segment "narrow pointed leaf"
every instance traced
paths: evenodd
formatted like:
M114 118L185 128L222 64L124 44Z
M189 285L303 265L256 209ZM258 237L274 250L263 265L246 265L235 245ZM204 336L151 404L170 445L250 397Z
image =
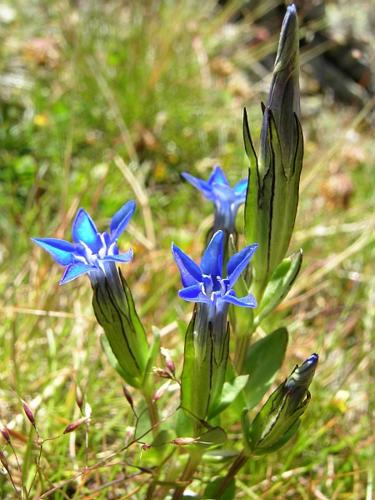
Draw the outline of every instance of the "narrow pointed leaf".
M261 301L257 310L257 315L255 319L256 324L258 324L278 306L286 296L291 288L297 277L301 268L303 255L301 250L284 259L275 270L268 283Z
M246 357L245 368L247 374L249 374L249 380L245 390L247 402L247 408L250 409L258 404L271 385L275 375L281 366L284 360L288 339L288 333L286 328L280 328L251 345Z
M209 418L212 418L219 414L227 408L237 397L240 393L245 387L249 379L249 375L239 375L231 382L225 382L223 387L222 392L220 399L214 407L210 411Z

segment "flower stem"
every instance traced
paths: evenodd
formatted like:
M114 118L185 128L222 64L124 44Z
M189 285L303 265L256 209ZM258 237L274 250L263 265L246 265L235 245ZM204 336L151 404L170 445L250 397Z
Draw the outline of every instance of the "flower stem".
M193 476L200 463L203 454L201 450L195 450L190 453L188 461L182 474L179 480L180 483L183 483L175 489L174 494L173 492L172 500L179 500L181 499L186 488L191 482L193 480Z
M213 494L214 499L219 500L225 492L236 475L249 458L250 457L244 453L246 452L242 451L237 457L231 466L226 475L218 485L217 489Z
M158 431L158 427L160 423L158 411L157 407L155 402L153 401L151 396L147 394L144 394L145 399L147 406L151 424L152 428L152 433L154 437L155 437Z

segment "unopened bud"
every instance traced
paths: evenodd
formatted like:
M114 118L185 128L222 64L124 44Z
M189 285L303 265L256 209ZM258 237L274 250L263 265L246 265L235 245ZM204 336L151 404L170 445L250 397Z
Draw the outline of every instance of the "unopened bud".
M125 385L122 386L123 392L123 393L131 408L134 409L134 402L130 392Z
M77 405L82 412L83 405L83 401L84 399L82 391L79 385L77 385L76 388L76 401Z
M152 398L152 401L155 402L157 401L164 395L170 384L170 382L165 382L160 388L156 390Z
M172 377L170 371L164 369L158 368L156 368L153 370L155 374L162 378L171 379Z
M74 422L70 423L65 429L63 433L64 434L70 433L74 431L84 423L85 423L89 420L88 419L87 417L82 417Z
M25 413L26 416L34 428L36 429L36 424L35 420L34 415L29 405L23 400L22 401L23 409Z
M247 240L251 242L256 241L260 246L253 259L254 279L254 290L260 300L265 287L271 276L286 254L293 230L298 205L299 187L303 156L303 135L299 119L300 111L299 68L299 38L297 12L294 5L290 5L287 9L282 26L271 86L266 106L263 106L263 121L261 131L259 161L256 157L246 113L244 115L244 132L245 148L250 161L250 189L247 196L245 212L245 229Z
M247 416L243 415L242 424L246 442L251 453L258 455L272 452L278 449L282 446L294 435L298 428L300 423L300 418L305 411L311 397L308 388L313 378L318 361L318 354L312 354L301 366L297 366L291 374L272 394L255 418L250 426L247 420Z
M161 353L165 360L166 366L169 371L174 375L175 373L175 365L168 349L164 348L161 348Z
M143 445L142 443L141 449L144 451L146 451L151 448L151 445L146 443L144 443Z
M189 437L180 437L171 441L171 443L176 445L179 446L184 446L193 444L197 442L198 440L197 438Z
M3 426L5 427L1 427L0 431L5 441L9 444L11 444L9 431L8 431L7 427Z

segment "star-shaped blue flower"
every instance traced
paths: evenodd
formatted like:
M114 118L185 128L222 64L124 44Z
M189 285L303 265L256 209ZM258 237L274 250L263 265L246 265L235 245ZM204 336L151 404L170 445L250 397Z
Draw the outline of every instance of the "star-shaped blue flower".
M214 203L215 207L215 230L220 229L230 232L234 231L235 218L239 207L245 202L248 182L247 179L240 180L232 189L222 169L217 165L207 181L195 177L186 172L182 174L183 178L203 193L206 198Z
M224 238L225 240L224 232L219 230L214 234L203 255L200 265L198 265L176 245L172 244L172 251L181 275L182 283L184 287L179 291L179 295L183 300L208 304L210 308L211 315L223 308L224 304L233 304L239 306L251 308L255 308L257 304L253 295L249 293L246 297L238 298L233 288L240 275L246 268L258 245L255 244L248 246L231 257L227 264L227 277L223 278Z
M88 213L84 209L80 208L77 213L72 226L72 231L73 243L61 239L49 238L33 238L32 240L38 245L52 255L56 262L66 268L62 278L59 284L64 284L86 273L101 271L105 272L106 263L111 262L117 262L122 263L129 262L133 256L132 250L120 254L117 243L119 237L126 228L134 212L136 206L134 201L128 201L113 217L110 226L109 232L99 233L94 222Z

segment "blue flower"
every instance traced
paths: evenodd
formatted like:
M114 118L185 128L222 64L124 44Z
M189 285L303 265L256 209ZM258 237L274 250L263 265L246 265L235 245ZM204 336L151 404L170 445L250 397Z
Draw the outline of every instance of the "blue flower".
M134 201L128 201L113 217L110 226L109 232L99 233L94 222L89 215L84 209L80 208L77 213L72 226L72 235L74 243L69 242L61 239L49 238L33 238L32 240L38 245L52 255L56 262L66 268L60 284L64 284L72 280L85 273L91 273L96 276L99 270L105 274L109 262L117 262L122 263L129 262L133 256L133 252L131 249L124 253L120 253L118 248L117 241L120 236L127 226L134 212L136 206Z
M219 166L216 166L213 172L207 181L197 178L187 173L182 174L183 178L203 193L204 196L215 204L215 219L214 230L222 229L230 232L234 232L234 225L237 212L240 205L245 202L248 182L247 179L240 180L232 189L223 171Z
M227 264L227 277L223 278L224 236L223 231L217 231L213 236L203 255L200 265L198 265L176 245L172 244L172 251L181 275L182 283L184 287L179 292L179 296L186 301L208 304L210 311L210 316L214 315L216 311L220 311L226 303L244 307L255 308L257 304L253 295L249 293L246 297L238 298L233 288L240 275L246 268L258 245L255 244L248 246L231 257Z

